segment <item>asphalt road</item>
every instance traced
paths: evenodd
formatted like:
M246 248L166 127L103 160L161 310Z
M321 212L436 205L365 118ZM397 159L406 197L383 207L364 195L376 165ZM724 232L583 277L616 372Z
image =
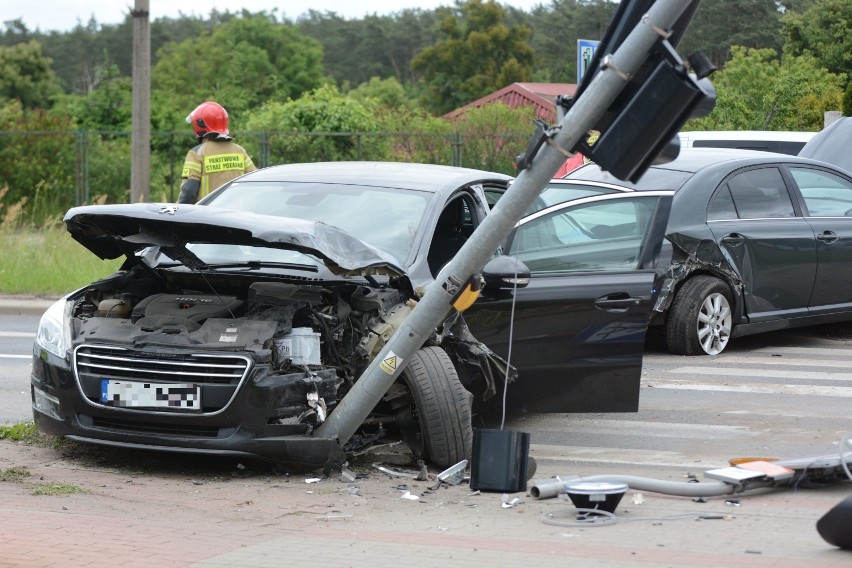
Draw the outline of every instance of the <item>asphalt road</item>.
M0 317L0 423L14 423L31 417L29 386L29 375L31 366L32 348L38 323L39 316L31 314L15 314L3 313Z
M849 494L850 483L813 488L791 488L699 500L630 489L618 509L614 526L589 529L572 524L571 504L564 499L535 500L519 492L517 509L507 508L500 495L472 492L466 483L428 494L431 483L384 477L360 465L366 476L353 486L331 476L308 486L299 478L242 470L231 461L110 449L29 447L0 440L0 467L31 472L27 482L0 484L0 566L79 566L122 565L206 568L280 566L282 558L321 557L325 563L343 566L397 567L401 558L415 566L563 566L580 562L589 567L620 567L771 566L781 568L848 566L851 552L839 550L820 538L815 527L820 518ZM505 427L530 433L537 472L533 481L569 476L623 475L670 481L706 481L704 471L724 466L735 457L801 458L838 452L840 440L851 431L852 371L852 324L769 334L738 340L719 357L680 357L667 354L651 341L646 352L638 414L530 415L510 419ZM30 418L28 388L29 360L38 314L0 315L0 422ZM32 488L49 482L83 489L81 494L38 497ZM419 502L399 498L403 487ZM544 522L546 514L562 520L562 525Z
M633 465L666 465L700 470L726 466L729 459L750 456L789 458L836 453L841 439L852 432L852 345L849 325L834 325L766 334L733 341L724 353L716 357L688 357L671 355L652 342L645 351L639 413L578 415L535 415L512 421L509 427L531 432L531 440L539 446L537 460L572 458L595 463L623 463L627 475Z
M531 443L536 446L537 460L586 459L591 462L623 463L628 470L631 464L707 465L721 466L734 456L759 456L792 457L823 454L835 450L840 439L852 430L852 323L764 334L733 341L722 355L715 357L684 357L667 354L654 340L650 340L645 355L639 413L530 415L510 418L505 427L531 433ZM35 313L3 314L0 318L0 422L12 423L31 418L29 391L30 354L39 316Z

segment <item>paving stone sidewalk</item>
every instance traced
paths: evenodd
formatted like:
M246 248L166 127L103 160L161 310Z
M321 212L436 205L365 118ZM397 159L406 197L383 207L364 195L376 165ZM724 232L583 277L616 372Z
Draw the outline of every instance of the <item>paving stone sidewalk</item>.
M0 567L243 567L254 568L302 565L371 567L428 566L496 567L500 566L669 567L723 566L790 567L849 567L852 553L829 546L815 531L815 522L849 493L849 486L794 491L784 489L728 499L715 497L700 503L688 498L628 491L618 508L615 524L591 527L574 524L577 516L570 501L559 499L534 500L521 492L507 496L520 502L507 508L503 494L472 492L466 484L429 491L435 479L424 482L390 477L367 466L355 468L362 477L349 484L332 475L308 484L312 477L250 471L244 475L230 463L177 458L178 467L159 467L149 458L141 458L106 449L84 460L52 448L33 447L0 440L0 472L23 469L30 474L20 481L0 481ZM624 474L623 466L579 464L547 455L549 449L533 447L540 479L561 475ZM644 468L628 473L678 481L685 473L673 468ZM67 495L34 495L49 484L81 490ZM405 490L421 499L402 499Z

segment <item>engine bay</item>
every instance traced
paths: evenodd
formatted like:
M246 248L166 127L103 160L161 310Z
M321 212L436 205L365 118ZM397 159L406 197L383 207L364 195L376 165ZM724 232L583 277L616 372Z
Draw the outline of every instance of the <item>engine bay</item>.
M300 284L283 281L260 281L256 278L223 280L227 293L202 293L169 283L118 273L110 278L94 283L78 296L72 311L72 344L81 361L89 361L91 349L114 348L151 359L180 356L192 352L228 354L236 352L253 360L253 380L272 381L282 386L273 419L282 419L320 408L324 412L344 395L396 327L388 321L401 321L415 304L406 301L399 290L389 287L373 287L352 281ZM208 280L215 290L218 281L212 275ZM85 372L81 367L77 373L85 383ZM206 377L196 376L193 380L204 384ZM245 286L233 286L241 280Z

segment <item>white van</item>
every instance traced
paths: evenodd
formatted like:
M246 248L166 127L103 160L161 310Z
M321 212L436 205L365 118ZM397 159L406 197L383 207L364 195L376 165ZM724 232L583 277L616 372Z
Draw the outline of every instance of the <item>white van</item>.
M814 136L815 132L777 131L690 131L679 133L681 147L704 147L733 148L768 151L793 155L797 155L802 147Z

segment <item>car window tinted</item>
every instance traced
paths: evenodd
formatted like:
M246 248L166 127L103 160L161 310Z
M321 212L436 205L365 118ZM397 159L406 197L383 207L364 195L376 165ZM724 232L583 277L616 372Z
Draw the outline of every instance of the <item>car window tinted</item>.
M756 150L797 155L806 142L804 141L762 140L695 140L692 144L693 147L705 147L728 148Z
M570 184L557 182L552 182L544 188L531 206L525 211L526 216L556 204L581 198L617 192L618 190L608 187L575 183ZM490 210L503 195L505 191L490 190L486 189L485 193Z
M791 173L802 194L810 216L821 217L835 217L852 216L852 184L843 178L823 171L807 168L790 168Z
M729 180L728 184L739 218L791 217L795 215L792 203L780 172L777 168L761 168L744 172L735 176Z
M627 271L636 269L645 233L657 202L657 197L632 196L628 198L565 207L530 220L518 228L510 245L509 254L518 257L534 273L605 271Z
M408 259L417 232L432 194L410 190L352 185L334 184L282 182L236 182L214 196L208 205L283 217L289 217L322 222L340 229L357 238L392 255L401 263Z
M505 190L485 188L484 192L489 209L492 209L497 202L504 194Z
M729 188L727 184L723 184L716 192L711 199L708 209L708 220L716 220L737 219L737 211Z
M455 256L474 231L480 220L474 212L474 206L469 195L463 194L452 199L446 204L437 222L428 253L427 259L432 275L436 277L440 270L449 260Z
M526 210L525 215L529 215L536 212L556 204L577 199L616 192L616 190L610 188L592 185L571 184L559 183L552 183L544 188L534 203Z

